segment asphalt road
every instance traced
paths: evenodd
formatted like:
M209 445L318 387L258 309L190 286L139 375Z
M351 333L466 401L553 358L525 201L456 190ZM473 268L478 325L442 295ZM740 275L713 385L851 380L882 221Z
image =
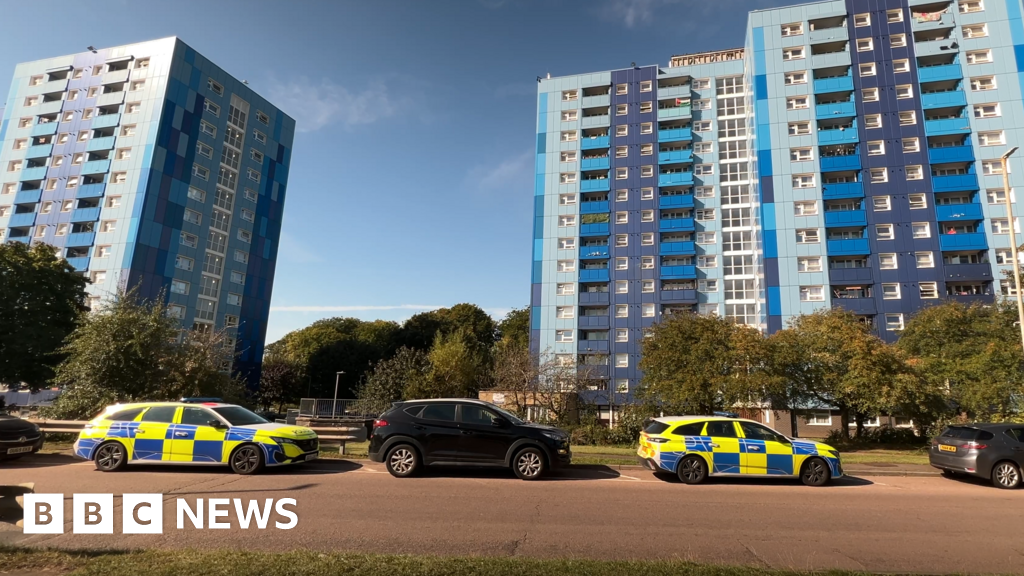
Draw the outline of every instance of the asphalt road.
M809 488L793 482L721 480L691 487L644 472L603 469L571 469L545 481L523 482L502 471L436 471L419 478L394 479L378 464L327 460L252 477L239 477L218 469L139 467L107 475L67 456L53 455L0 464L0 484L36 482L36 492L65 493L65 535L25 535L9 524L0 524L0 543L66 547L247 548L269 551L307 548L327 551L616 559L660 558L805 569L839 568L878 571L1014 573L1024 568L1024 490L1005 492L980 482L950 480L942 478L868 477L844 479L827 488ZM72 535L71 530L71 493L165 493L164 535L121 535L120 508L115 523L115 535ZM239 530L233 514L231 530L176 530L174 500L217 497L255 499L294 497L299 523L294 530Z

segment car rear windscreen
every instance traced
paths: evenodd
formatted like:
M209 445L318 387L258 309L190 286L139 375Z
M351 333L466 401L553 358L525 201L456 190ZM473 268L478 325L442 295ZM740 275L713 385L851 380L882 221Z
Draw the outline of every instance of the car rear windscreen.
M654 421L647 426L643 431L649 434L660 434L669 428L669 425L658 421Z
M989 440L994 437L992 433L975 428L962 426L952 426L946 428L940 436L944 438L954 438L964 440Z

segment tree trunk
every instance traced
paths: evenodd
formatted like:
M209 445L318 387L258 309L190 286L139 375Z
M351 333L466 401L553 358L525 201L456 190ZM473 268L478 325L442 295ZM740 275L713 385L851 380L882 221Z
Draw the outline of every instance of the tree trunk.
M855 414L856 434L858 438L862 438L864 431L864 415L859 412Z
M850 440L849 427L849 421L850 414L848 408L840 408L841 416L841 429L840 433L845 440Z
M792 438L799 438L798 421L799 421L798 416L795 409L791 409L789 412L791 427Z

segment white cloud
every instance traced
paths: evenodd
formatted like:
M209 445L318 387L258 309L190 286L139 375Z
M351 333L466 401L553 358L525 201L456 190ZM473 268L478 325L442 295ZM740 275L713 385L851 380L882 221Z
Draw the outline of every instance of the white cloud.
M269 100L296 119L296 129L300 132L312 132L333 124L339 123L348 128L365 124L369 124L393 115L398 110L398 105L390 95L387 86L381 82L371 83L364 91L356 93L327 79L315 82L304 76L284 82L274 79L270 81Z
M465 185L470 188L475 188L482 191L487 191L499 189L507 189L514 186L522 186L528 184L533 177L534 169L535 155L533 151L527 151L521 154L504 159L496 165L477 165L469 170L465 178Z

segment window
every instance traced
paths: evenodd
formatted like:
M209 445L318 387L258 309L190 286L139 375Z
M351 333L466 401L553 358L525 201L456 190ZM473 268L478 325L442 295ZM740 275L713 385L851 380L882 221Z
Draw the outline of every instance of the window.
M617 105L616 106L616 115L626 115L628 112L628 105L626 104L619 104Z
M624 294L628 293L628 281L624 280L620 280L615 282L615 294Z
M567 283L558 283L556 289L556 295L571 295L575 294L575 284Z
M615 85L615 93L618 95L623 95L628 93L628 84L624 83Z
M558 250L575 250L575 238L558 238Z
M1002 165L1000 161L996 160L986 160L982 162L982 171L983 175L1002 175Z
M799 122L793 122L789 123L788 127L788 131L789 135L793 136L800 135L805 135L810 134L810 123L806 121Z
M715 219L715 209L699 209L695 211L695 220L699 222L707 221L711 221Z
M559 197L559 205L575 205L577 201L577 197L576 194L561 194Z
M803 35L803 22L796 22L798 23L785 24L781 26L781 35L784 37Z
M571 272L575 271L575 260L559 260L557 263L557 272Z
M202 217L200 213L189 209L185 209L183 217L184 221L197 225L201 224Z
M175 260L175 267L182 270L188 271L192 271L194 266L194 260L190 258L184 256L178 255Z
M241 241L245 243L251 243L252 239L252 234L250 231L242 229L238 229L237 234L237 238Z
M865 117L865 128L871 129L883 127L882 126L881 114L866 114Z
M653 101L640 102L640 113L649 113L653 111Z
M787 110L809 109L809 100L808 96L796 96L794 97L788 97L786 102L787 104Z
M978 50L968 51L966 54L966 60L968 64L974 64L989 63L993 62L991 50L987 49L983 50Z
M904 153L912 153L917 152L920 150L918 138L902 138L902 149Z
M188 295L190 286L189 283L181 280L171 280L170 292L172 293L184 295Z
M79 142L83 142L89 139L89 132L87 131L82 131L78 133L77 141Z
M654 210L642 210L641 213L641 222L654 222Z
M711 103L710 99L696 99L698 100L693 100L691 105L693 110L711 110Z
M572 319L574 316L574 308L570 306L560 306L556 308L556 318L561 319Z
M938 298L937 282L921 282L919 285L919 290L920 298L925 299L934 299Z
M872 198L873 210L876 211L886 211L891 210L891 196L876 196Z
M628 318L628 305L624 304L615 305L614 314L616 318Z
M714 244L716 241L716 232L696 232L696 244L701 245Z
M818 214L818 206L816 201L796 201L794 204L794 214L797 216L809 216Z
M906 166L906 180L919 180L923 179L923 171L921 165L915 165L911 166Z
M879 269L897 269L897 265L896 256L894 253L883 253L879 255Z
M991 218L991 229L993 234L1009 234L1009 224L1007 218Z
M865 51L869 51L873 50L873 43L872 38L867 38L856 39L856 45L857 51L861 52Z
M927 203L925 194L908 194L908 200L910 209L923 209L927 208Z
M882 283L882 289L883 299L901 299L900 290L900 285L897 283Z
M616 127L615 136L619 137L623 137L628 135L628 125L620 125Z
M934 268L934 263L933 256L932 252L916 252L915 255L916 268Z
M646 166L641 166L641 174L640 174L642 178L646 178L653 177L654 173L654 167L650 165Z
M136 125L126 125L121 127L120 135L127 137L134 136L136 131Z
M230 281L237 284L244 285L246 276L244 273L236 271L231 271L230 276Z
M198 244L198 237L195 235L183 232L180 235L180 244L189 247L195 248Z
M213 152L213 148L206 144L202 142L197 142L197 154L212 160Z
M245 264L248 263L249 258L248 254L240 250L234 250L234 261Z
M882 183L887 182L887 172L886 168L869 168L869 175L871 183Z
M77 188L79 183L80 178L77 176L72 176L67 179L65 186L68 189Z
M694 79L691 83L693 90L699 90L708 89L710 86L710 80L707 78L701 78L699 79Z
M209 169L206 168L198 164L194 164L192 171L193 175L207 182L209 178Z
M874 62L870 62L868 63L861 63L859 66L859 74L861 77L874 76L876 75L876 66ZM869 90L874 90L872 101L878 100L877 89L866 89L864 91L865 97L866 101Z
M222 96L224 92L223 86L215 81L211 78L208 78L208 89L217 95Z
M906 59L893 60L893 69L894 73L906 73L910 71L909 61L910 60Z
M798 229L796 232L796 242L799 244L815 244L820 242L819 231L818 229Z
M911 224L912 234L912 238L930 238L930 224L927 222L915 222Z
M991 118L1000 116L1000 107L998 103L992 103L990 104L977 104L973 106L974 118Z
M653 155L654 147L653 149L653 144L641 144L640 154L643 156L646 155Z
M574 171L570 173L561 173L559 180L560 184L566 184L575 183L577 180L577 175Z
M653 188L641 188L641 200L653 200L654 196L653 193Z
M862 91L862 100L866 102L871 102L878 101L878 88L863 88Z
M64 202L63 200L61 207L61 211L62 213L66 213L71 211L73 206L73 201L71 200L65 200Z
M615 236L615 247L624 247L628 246L628 235L624 234L620 234Z
M815 256L813 257L798 257L798 272L822 272L822 260L820 256Z
M903 316L902 312L895 314L885 314L885 327L887 331L900 331L904 329Z
M979 146L987 146L1002 145L1005 143L1003 131L988 131L986 132L979 132L978 134Z
M808 147L809 148L792 148L790 151L790 158L791 162L809 161L813 159L812 154L812 149Z
M788 61L800 59L805 59L805 51L804 47L794 47L792 48L788 48L783 50L782 56L784 61Z
M958 5L960 13L964 14L983 11L984 9L982 0L959 0Z
M988 204L993 205L1001 205L1006 203L1006 195L1004 190L1000 188L1001 189L987 189L987 198ZM1014 196L1011 188L1011 198L1015 197Z
M894 240L894 233L893 224L875 224L876 240Z
M799 289L800 301L808 302L809 301L824 301L824 292L822 286L801 286Z
M57 229L55 235L58 236L66 236L68 229L68 224L64 223L57 225Z
M899 123L902 126L912 125L916 124L916 111L902 111L898 113Z
M903 11L900 9L895 9L893 10L888 10L886 14L888 24L889 23L895 23L903 21Z
M628 168L623 167L621 168L616 168L615 173L615 178L619 180L628 178Z
M615 259L615 270L628 270L628 259L620 257Z
M644 293L653 293L655 290L655 284L653 280L641 280L641 291Z
M259 171L252 168L247 168L247 175L250 181L259 183L261 179L261 175Z
M641 258L641 269L654 269L654 257L646 256Z
M116 160L127 160L131 158L131 148L122 148L117 150L115 157Z
M713 175L714 171L714 164L698 164L694 166L694 175L699 176L706 176Z
M653 89L653 85L652 81L640 81L640 92L651 92Z
M647 122L645 123L641 123L640 128L640 134L653 134L653 123Z
M253 136L256 141L262 144L266 144L266 135L261 132L257 130L253 130Z
M655 305L652 303L646 303L641 305L641 313L642 317L655 317ZM624 353L622 356L626 356Z
M693 132L709 132L712 128L712 124L710 120L705 120L703 121L693 122Z
M996 81L994 76L984 76L980 77L974 77L970 78L970 86L972 91L981 91L992 90L996 88Z
M867 144L867 150L869 155L884 155L885 152L884 141L868 141Z
M913 90L911 85L896 85L896 95L897 99L907 99L913 97Z
M869 13L863 13L859 14L854 14L854 23L855 27L863 27L870 26L871 20Z
M787 85L807 84L807 71L798 71L796 72L785 73L784 82Z

